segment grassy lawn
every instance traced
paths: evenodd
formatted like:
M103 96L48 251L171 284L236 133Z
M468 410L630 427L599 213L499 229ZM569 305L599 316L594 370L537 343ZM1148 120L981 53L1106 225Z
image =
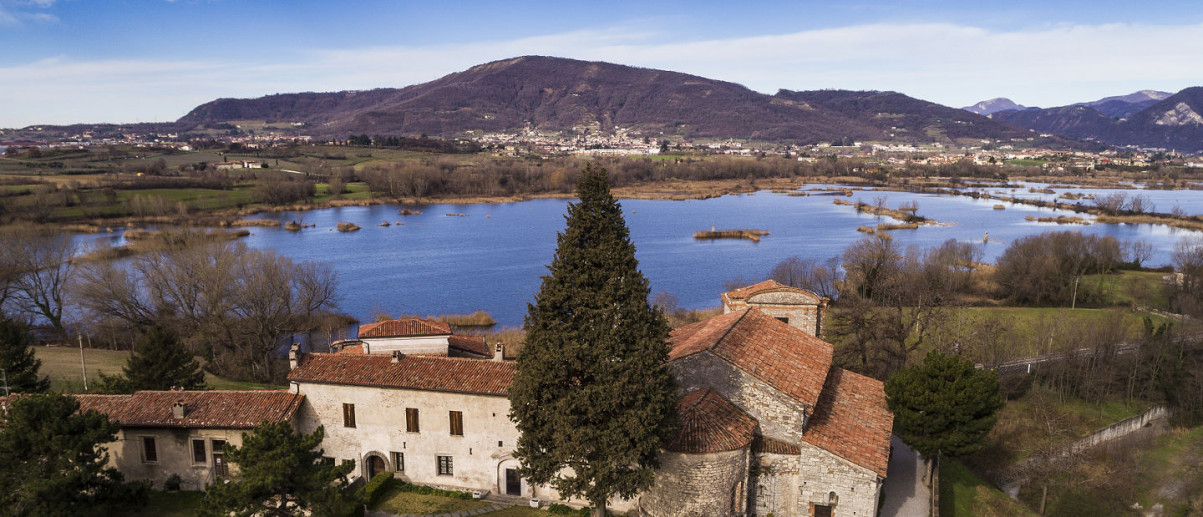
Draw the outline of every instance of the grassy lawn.
M147 506L129 515L131 517L190 517L195 515L200 506L204 493L199 491L189 491L169 492L152 491Z
M1165 515L1197 515L1203 511L1203 499L1197 495L1203 493L1203 438L1203 426L1189 429L1178 429L1155 439L1140 461L1141 474L1137 482L1138 500L1145 509L1159 503L1165 506Z
M960 462L954 459L944 459L940 466L940 516L945 517L1010 516L1025 516L1036 515L1020 503L1015 501L974 474Z
M1164 287L1163 278L1167 274L1161 272L1123 271L1117 274L1084 276L1080 285L1087 291L1091 305L1130 306L1139 306L1162 310L1168 309L1169 301L1168 292Z
M1070 348L1089 346L1096 339L1124 341L1141 338L1143 331L1143 318L1148 316L1156 323L1163 321L1163 317L1122 309L1081 309L1030 307L964 307L954 309L953 318L949 328L966 328L977 327L990 320L1000 323L1000 330L1005 333L1007 344L1002 359L1044 354Z
M410 514L425 515L451 513L474 510L479 508L490 507L492 503L479 500L466 500L434 495L420 494L412 492L404 492L395 488L390 488L381 496L380 501L373 509L397 514Z
M38 346L34 347L35 353L42 362L40 372L50 378L52 390L68 393L84 393L79 348ZM129 351L122 351L88 348L84 352L90 388L99 380L99 373L110 375L119 375L129 356ZM206 373L206 383L214 389L231 390L262 389L281 389L285 387L229 380Z

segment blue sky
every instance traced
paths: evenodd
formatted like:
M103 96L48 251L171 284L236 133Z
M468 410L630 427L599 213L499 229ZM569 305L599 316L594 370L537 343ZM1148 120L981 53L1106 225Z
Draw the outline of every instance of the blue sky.
M1203 84L1203 6L1196 0L1130 1L856 1L731 2L613 1L602 4L563 2L227 0L0 0L0 128L42 123L170 121L180 117L196 105L220 97L252 97L275 93L399 87L422 82L489 61L533 53L673 70L736 82L762 92L829 88L892 90L954 107L1002 95L1024 105L1055 106L1147 89L1172 91Z

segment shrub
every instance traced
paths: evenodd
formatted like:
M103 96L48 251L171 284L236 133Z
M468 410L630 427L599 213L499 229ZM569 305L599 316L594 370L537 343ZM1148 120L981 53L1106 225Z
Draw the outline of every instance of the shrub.
M447 490L421 485L417 485L405 482L399 482L396 486L398 490L405 492L409 492L427 495L432 495L467 500L473 499L472 493L468 492L451 490Z
M363 491L364 501L369 507L374 506L378 498L389 486L393 484L394 477L392 472L380 472L371 478L371 479L364 487Z
M168 491L178 491L181 487L182 481L181 477L177 473L173 473L166 478L164 482L164 489Z

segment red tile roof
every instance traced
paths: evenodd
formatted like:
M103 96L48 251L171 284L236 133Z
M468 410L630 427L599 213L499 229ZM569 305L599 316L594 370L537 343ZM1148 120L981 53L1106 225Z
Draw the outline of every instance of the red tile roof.
M704 351L708 351L813 409L817 403L832 362L832 345L753 308L748 308L675 329L670 336L669 360L676 360Z
M359 339L368 338L375 338L421 336L448 335L452 333L449 324L442 322L414 318L412 319L388 320L367 324L360 326L358 335Z
M515 366L512 361L496 361L436 356L402 355L397 363L393 363L391 355L377 354L302 354L297 367L291 371L288 377L289 381L329 384L338 384L390 388L440 391L505 396L507 388L514 378Z
M883 385L880 381L835 367L828 377L825 390L815 413L810 420L803 440L885 477L887 471L893 416L887 406Z
M493 351L486 343L484 337L476 336L453 335L448 338L448 344L450 348L472 355L488 358L493 357Z
M756 420L714 391L707 389L703 389L680 398L677 404L680 425L677 434L665 448L669 451L687 453L711 453L735 450L746 446L754 440L758 424Z
M761 436L754 442L753 451L759 454L766 453L776 454L797 455L801 454L801 448L797 445L775 439Z
M245 390L241 391L140 391L130 395L73 395L80 403L81 411L94 410L107 414L110 420L117 422L123 427L211 428L234 429L251 429L263 421L277 422L291 420L305 396L287 391ZM173 406L178 400L185 404L185 416L179 419L173 418Z
M760 291L781 288L795 289L775 280L770 279L751 285L725 292L720 295L724 302L735 300L742 300Z

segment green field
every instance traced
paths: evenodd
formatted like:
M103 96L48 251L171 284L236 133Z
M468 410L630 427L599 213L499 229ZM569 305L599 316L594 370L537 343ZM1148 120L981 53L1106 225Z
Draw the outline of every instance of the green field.
M35 355L42 361L40 372L50 378L52 390L68 393L83 393L84 381L79 348L55 346L34 346ZM83 356L86 367L89 388L94 387L99 380L99 374L119 375L129 356L130 352L103 349L85 348ZM206 382L212 389L282 389L286 387L228 380L206 373Z
M1036 516L1019 502L1013 500L996 488L981 479L956 459L948 458L940 462L940 499L939 504L941 517Z

